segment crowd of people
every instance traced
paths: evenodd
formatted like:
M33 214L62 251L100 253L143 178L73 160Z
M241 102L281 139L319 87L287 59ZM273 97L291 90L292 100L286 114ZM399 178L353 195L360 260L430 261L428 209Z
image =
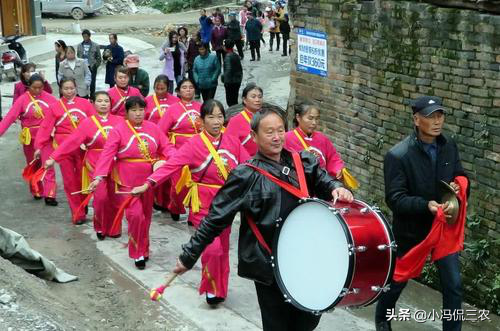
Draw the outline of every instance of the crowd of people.
M192 267L201 255L202 272L199 291L211 306L226 300L229 286L229 239L233 218L240 211L239 275L254 280L265 330L314 330L320 318L284 302L269 265L270 256L262 246L274 239L276 218L286 218L299 201L283 186L298 186L325 200L352 201L345 164L328 137L318 131L321 109L313 104L302 104L295 107L293 128L287 132L286 120L282 112L264 104L264 90L253 83L246 85L241 94L242 111L229 118L222 103L214 98L220 77L225 87L227 106L238 105L243 72L241 61L249 45L252 59L259 61L264 25L270 30L269 51L282 49L284 56L288 55L290 26L282 5L278 3L261 11L257 4L248 1L239 13L229 13L229 23L217 9L208 17L206 11L201 11L200 30L190 34L185 27L170 31L158 58L164 62L162 73L156 77L150 94L149 73L141 67L138 54L127 54L119 44L117 34L109 34L110 43L101 54L101 47L92 41L90 30L82 31L83 41L75 48L56 40L56 71L59 94L57 99L43 74L31 63L22 66L21 81L15 85L13 105L0 124L0 137L18 119L21 124L20 140L26 159L23 175L35 200L44 199L46 206L58 206L54 164L59 164L73 225L87 223L88 205L92 200L94 229L98 240L122 236L122 218L127 220L129 256L138 269L145 269L150 257L149 233L154 209L170 214L175 222L187 213L187 223L197 229L180 256L173 272L182 273ZM425 154L419 155L420 162L429 162L429 169L435 169L437 155L447 149L454 168L440 176L448 182L463 174L455 144L441 138L444 110L439 99L431 98L428 104L418 99L414 108L415 134L412 139L422 142ZM398 147L387 155L386 189L388 201L395 214L404 215L411 204L418 205L422 215L430 219L442 207L446 213L449 207L438 204L436 194L422 193L422 187L407 187L412 181L404 178L410 171L404 170L407 155ZM456 310L461 303L461 285L457 264L458 258L456 253L438 264L451 299L449 306ZM391 290L380 302L377 311L377 329L390 330L385 309L393 308L406 283L393 283ZM96 91L96 72L102 62L106 62L106 91ZM401 253L405 253L425 237L427 229L408 242ZM401 241L409 234L400 228L396 240Z

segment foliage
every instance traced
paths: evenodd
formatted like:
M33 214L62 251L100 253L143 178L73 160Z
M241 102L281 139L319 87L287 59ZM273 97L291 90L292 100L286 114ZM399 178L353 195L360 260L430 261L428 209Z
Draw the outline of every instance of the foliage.
M159 10L165 13L169 13L182 11L188 9L195 8L199 8L203 6L208 4L209 0L172 0L168 1L162 0L152 0L150 4L151 7Z

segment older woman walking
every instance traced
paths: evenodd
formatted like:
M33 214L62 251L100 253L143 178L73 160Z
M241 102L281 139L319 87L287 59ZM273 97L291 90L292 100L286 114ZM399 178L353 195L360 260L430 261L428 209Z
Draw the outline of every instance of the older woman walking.
M88 66L84 60L76 57L76 52L73 46L69 46L66 51L66 59L60 63L59 72L58 71L59 84L64 79L74 79L76 86L78 96L84 98L88 98L89 93L89 89L91 81L91 73Z

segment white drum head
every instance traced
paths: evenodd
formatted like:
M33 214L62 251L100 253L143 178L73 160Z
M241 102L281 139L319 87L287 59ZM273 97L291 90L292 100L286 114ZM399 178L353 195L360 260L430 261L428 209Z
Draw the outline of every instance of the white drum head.
M283 224L274 248L277 267L277 275L281 282L280 287L284 287L290 298L294 304L311 311L322 311L329 308L339 297L345 285L350 270L350 258L348 252L348 240L340 219L325 205L319 202L309 201L300 205L291 212Z

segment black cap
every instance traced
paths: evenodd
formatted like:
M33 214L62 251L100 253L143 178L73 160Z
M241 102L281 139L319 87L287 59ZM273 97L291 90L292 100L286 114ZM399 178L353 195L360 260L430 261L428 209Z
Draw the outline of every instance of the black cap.
M423 96L416 99L412 102L412 106L413 114L419 113L424 116L429 116L436 111L442 111L444 114L444 109L442 105L442 99L438 97L432 96Z

